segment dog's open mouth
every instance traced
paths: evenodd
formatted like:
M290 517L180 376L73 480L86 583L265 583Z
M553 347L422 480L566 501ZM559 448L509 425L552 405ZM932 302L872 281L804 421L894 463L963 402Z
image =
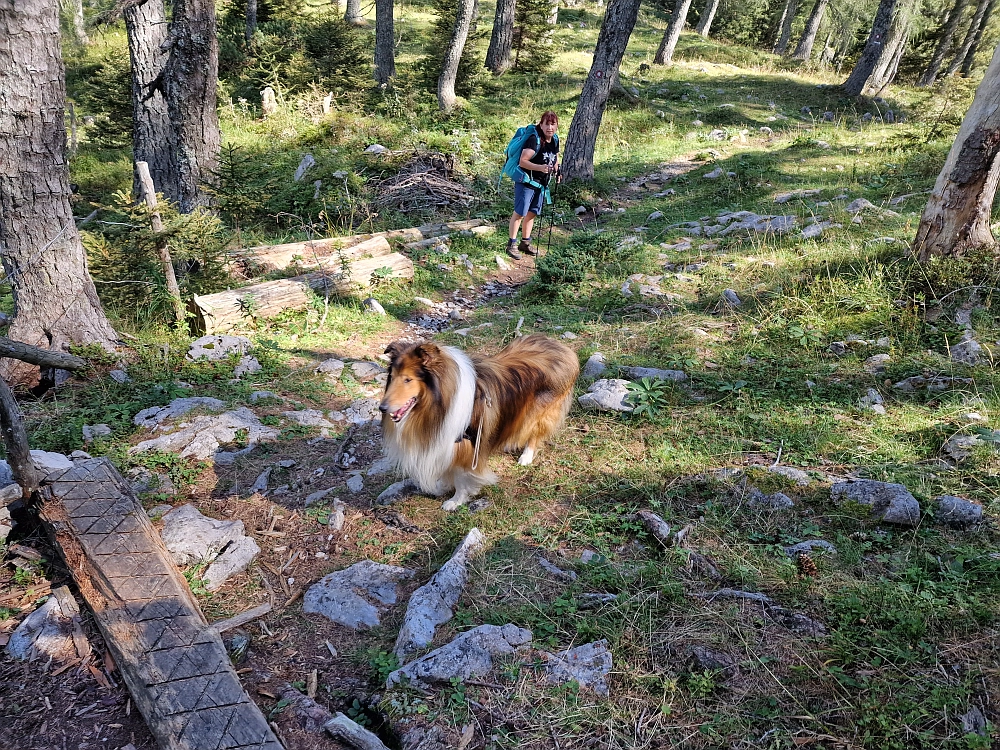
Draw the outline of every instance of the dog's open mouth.
M398 423L405 418L415 404L417 399L415 398L411 398L401 407L397 410L390 413L390 418L396 423Z

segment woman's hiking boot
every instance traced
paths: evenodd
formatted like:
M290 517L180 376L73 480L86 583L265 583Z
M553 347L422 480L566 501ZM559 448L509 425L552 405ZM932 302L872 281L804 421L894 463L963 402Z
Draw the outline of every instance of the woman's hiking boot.
M513 259L518 260L522 259L522 255L517 246L517 242L516 238L512 238L508 240L507 248L507 252Z
M537 256L538 253L536 248L531 244L531 239L522 239L517 249L518 249L519 253L524 253L531 256Z

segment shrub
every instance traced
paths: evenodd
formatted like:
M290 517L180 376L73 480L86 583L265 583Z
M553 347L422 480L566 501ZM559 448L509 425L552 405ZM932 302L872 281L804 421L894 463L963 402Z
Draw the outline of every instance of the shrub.
M536 266L536 274L541 287L550 292L559 292L563 291L560 287L579 284L586 278L586 274L593 269L593 260L586 252L576 245L570 244L564 246L551 248L547 254L538 259Z
M103 303L123 314L130 310L140 322L172 320L172 303L168 294L156 247L157 237L150 228L148 207L132 203L129 193L123 191L117 195L110 219L102 232L81 232L90 270ZM217 291L228 286L229 278L225 268L223 251L225 243L221 222L212 214L199 210L189 214L179 214L171 204L162 200L158 207L164 226L163 237L167 240L177 273L182 298Z
M370 40L364 32L350 26L329 10L319 15L290 15L278 13L260 22L250 45L244 40L245 20L236 13L227 14L220 26L220 73L234 96L257 102L262 88L269 86L286 95L304 92L313 84L335 93L352 94L370 80Z

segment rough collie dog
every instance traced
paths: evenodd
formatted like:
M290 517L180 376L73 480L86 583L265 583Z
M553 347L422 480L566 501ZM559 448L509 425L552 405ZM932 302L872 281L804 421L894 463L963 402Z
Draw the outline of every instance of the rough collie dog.
M455 510L475 496L482 487L498 480L488 465L491 455L499 451L522 451L518 463L529 465L543 442L558 430L570 409L574 383L580 370L576 354L564 345L538 334L517 339L493 357L470 355L456 348L427 342L417 344L391 343L385 351L391 358L385 393L381 403L383 439L387 456L425 492L439 496L454 489L454 495L441 506L448 511Z

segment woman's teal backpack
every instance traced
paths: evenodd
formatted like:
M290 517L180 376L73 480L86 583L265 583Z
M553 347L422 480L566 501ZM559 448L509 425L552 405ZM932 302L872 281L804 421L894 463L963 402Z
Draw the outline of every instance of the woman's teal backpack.
M498 182L498 191L504 175L508 176L516 183L523 183L531 187L545 190L545 199L547 204L551 203L548 188L531 179L523 169L519 166L520 156L525 144L531 136L538 132L535 123L518 128L516 132L504 151L506 160ZM554 133L553 137L557 148L559 143L558 135ZM538 134L540 139L542 134Z

